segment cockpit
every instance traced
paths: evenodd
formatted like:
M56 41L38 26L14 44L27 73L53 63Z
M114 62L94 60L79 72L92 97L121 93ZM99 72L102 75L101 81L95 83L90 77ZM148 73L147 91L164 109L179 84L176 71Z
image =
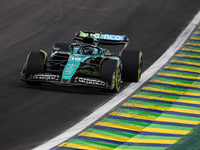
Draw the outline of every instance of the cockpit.
M69 45L69 49L71 53L75 54L90 55L96 55L100 54L100 50L98 46L93 45L89 44L84 44L82 45L78 43L73 43Z

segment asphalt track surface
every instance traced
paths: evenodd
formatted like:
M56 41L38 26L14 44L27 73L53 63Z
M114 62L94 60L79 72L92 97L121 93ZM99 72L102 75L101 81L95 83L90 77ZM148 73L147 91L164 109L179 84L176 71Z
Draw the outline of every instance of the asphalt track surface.
M74 87L61 88L50 85L36 86L29 86L19 80L20 72L27 55L31 51L36 51L43 49L50 53L52 45L56 42L72 42L75 33L80 30L100 31L107 33L125 34L129 37L130 41L128 48L132 50L141 50L144 55L144 70L148 68L152 63L160 57L192 19L199 10L200 0L131 0L114 0L110 1L104 0L99 1L89 0L78 0L74 1L70 0L33 1L21 0L8 0L6 1L0 1L0 92L0 149L13 150L25 150L33 148L52 138L61 133L78 122L99 107L108 101L115 94L102 92L101 90L88 88ZM122 88L126 87L129 83L125 83Z

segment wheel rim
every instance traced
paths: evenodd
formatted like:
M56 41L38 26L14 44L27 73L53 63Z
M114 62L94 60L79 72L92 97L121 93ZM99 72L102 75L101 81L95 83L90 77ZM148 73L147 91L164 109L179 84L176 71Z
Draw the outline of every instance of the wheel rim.
M118 92L121 86L121 69L119 67L116 72L116 89Z

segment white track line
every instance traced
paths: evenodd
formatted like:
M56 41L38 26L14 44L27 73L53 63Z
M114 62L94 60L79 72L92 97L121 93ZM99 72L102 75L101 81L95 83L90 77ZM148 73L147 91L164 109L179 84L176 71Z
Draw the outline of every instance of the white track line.
M76 135L80 132L99 119L104 115L123 101L134 92L139 88L164 66L168 61L182 46L195 28L199 23L200 19L200 10L190 23L186 28L179 36L176 40L174 44L170 46L168 50L151 66L143 73L140 82L130 84L128 87L118 94L105 104L99 108L94 112L75 125L56 137L37 147L32 150L47 150L52 148Z

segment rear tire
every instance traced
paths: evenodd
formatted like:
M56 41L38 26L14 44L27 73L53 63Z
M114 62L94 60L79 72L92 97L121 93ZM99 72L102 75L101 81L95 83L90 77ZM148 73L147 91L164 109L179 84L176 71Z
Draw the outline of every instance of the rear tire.
M41 73L45 71L45 63L46 63L44 59L45 59L44 53L40 52L33 52L29 53L29 54L27 58L25 70L24 69L25 77L26 79L31 77L35 75L36 74ZM34 84L38 82L35 82L27 81L27 84Z
M124 81L131 82L138 82L140 80L142 69L143 60L143 56L141 51L136 51L124 50L122 53L121 58L123 67L122 70L122 77Z
M119 61L110 59L107 59L103 61L101 69L101 80L102 80L107 83L111 86L111 90L109 91L114 92L118 92L120 90L121 84L121 69L119 63Z

